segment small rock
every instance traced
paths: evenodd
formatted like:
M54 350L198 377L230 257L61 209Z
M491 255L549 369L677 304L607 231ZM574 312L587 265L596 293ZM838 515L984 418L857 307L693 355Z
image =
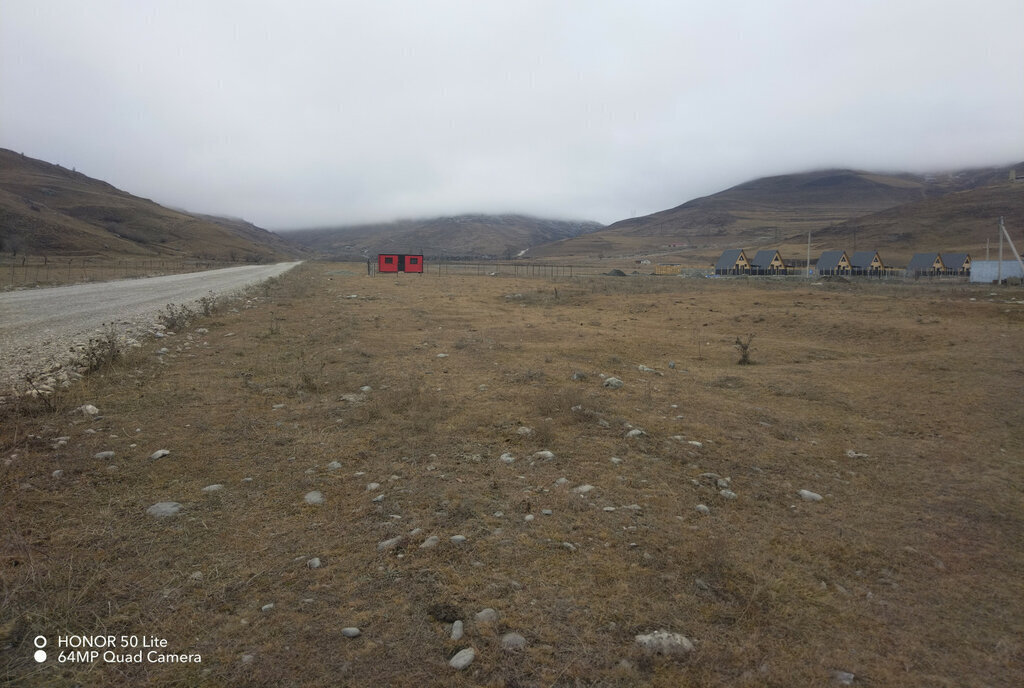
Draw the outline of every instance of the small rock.
M623 460L621 458L617 457L610 457L610 462L615 465L618 465L622 464Z
M533 434L532 428L525 426L521 426L516 431L518 435L524 436L528 436Z
M268 612L272 610L275 606L275 604L273 603L269 603L267 604L262 606L261 609L262 612Z
M157 460L162 458L170 454L170 450L164 449L160 449L151 454L149 458L152 460Z
M699 441L691 440L687 443L697 448L703 448L703 443Z
M252 654L243 654L240 660L242 664L252 664L255 660L255 656Z
M54 479L58 479L62 478L64 474L63 470L58 469L54 471L53 470L52 476Z
M616 511L616 507L612 506L607 506L603 508L604 513L605 512L612 512Z
M427 538L419 547L421 548L428 549L435 547L440 541L438 536L432 535Z
M377 547L378 551L387 551L393 549L399 545L403 540L403 536L397 536L397 537L386 540L379 542Z
M521 634L513 632L505 633L501 638L501 649L508 652L514 652L523 650L526 646L526 640Z
M176 502L159 502L147 508L146 512L148 515L160 518L173 516L179 513L183 508L181 504Z
M533 454L532 458L535 460L543 460L545 461L552 460L556 457L551 451L547 450L542 450Z
M485 608L476 614L475 617L477 623L492 623L497 621L498 615L496 611L492 608Z
M381 494L371 500L372 502L377 503L381 502L384 500L385 496L384 494Z
M833 680L840 685L853 685L855 680L855 675L849 672L838 670L833 672Z
M621 388L624 384L622 380L614 377L609 377L604 380L602 384L605 388L616 389Z
M630 439L648 435L643 429L635 428L630 430L626 433L625 437Z
M543 509L542 512L543 515L553 515L553 511L550 509Z
M575 371L571 376L571 381L582 381L587 379L587 375L580 371Z
M338 470L342 468L342 464L336 461L331 461L333 462L328 463L326 467L330 470Z
M356 627L346 627L341 630L342 635L348 638L355 638L361 636L361 630Z
M449 355L445 353L438 353L436 357L440 359L447 358Z
M467 541L467 537L461 534L457 534L450 537L450 542L453 544L459 545L463 544Z
M220 491L224 489L224 485L220 484L212 484L202 488L202 492L210 493Z
M93 405L87 404L79 407L77 410L84 415L89 416L95 416L99 414L99 409Z
M730 490L726 489L722 489L719 494L724 498L729 500L733 500L737 499L737 494Z
M282 403L283 404L276 404L272 405L272 409L275 410L285 409L286 405Z
M323 496L320 491L311 491L304 496L304 500L306 504L313 505L322 505L325 501Z
M530 514L529 514L524 517L524 521L527 522L531 522L535 519L534 515Z
M472 663L475 658L475 650L470 647L459 651L450 659L449 664L451 667L457 670L462 670L468 667Z
M515 462L515 457L510 453L506 452L501 455L500 460L507 464L511 464Z
M372 391L372 387L368 385L364 386L362 386L359 391L363 393L368 393Z
M557 480L553 483L557 486L563 486L569 483L568 478L562 477Z
M588 493L594 489L595 489L593 485L588 484L584 484L576 487L572 491L577 494L584 494Z
M309 559L306 563L307 568L314 569L319 569L322 565L321 560L317 557Z
M698 504L695 508L695 510L704 515L709 515L711 512L709 507L703 504Z
M114 458L116 452L112 451L101 451L94 455L94 459L102 460Z
M846 451L846 456L849 458L854 458L852 459L861 458L868 458L868 454L863 453L859 453L852 449Z
M371 491L376 490L380 488L380 484L376 482L372 482L366 485L366 491Z
M463 636L464 632L464 625L462 620L457 620L453 622L450 636L451 640L456 641L460 640Z
M695 647L691 640L680 634L661 630L648 634L640 634L635 636L636 644L648 651L658 654L669 655L685 654L693 651Z
M798 495L804 500L807 501L818 502L823 500L823 498L820 494L806 490L802 489L798 491Z

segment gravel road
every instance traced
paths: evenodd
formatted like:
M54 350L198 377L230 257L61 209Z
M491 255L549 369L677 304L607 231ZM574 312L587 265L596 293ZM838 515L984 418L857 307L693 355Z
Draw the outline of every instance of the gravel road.
M31 372L40 372L62 362L72 344L88 340L107 324L113 324L118 333L136 336L153 329L157 313L169 303L188 304L212 294L222 296L281 274L299 263L292 262L261 266L245 266L194 273L0 293L0 395Z

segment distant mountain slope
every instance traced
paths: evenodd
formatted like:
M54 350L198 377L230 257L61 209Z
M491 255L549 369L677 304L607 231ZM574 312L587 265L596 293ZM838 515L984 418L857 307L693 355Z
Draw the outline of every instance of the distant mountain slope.
M133 256L165 256L261 262L294 256L297 252L281 237L243 221L194 215L161 206L152 201L134 196L107 183L59 166L0 149L0 251L52 256L71 255L118 257Z
M851 248L855 231L864 236L859 248L885 248L911 240L940 251L966 246L973 240L975 248L981 235L965 229L976 226L969 218L978 218L977 231L1001 207L1010 216L1020 209L1022 182L1009 183L1009 168L988 168L938 175L884 174L852 170L828 170L756 179L706 197L695 199L672 209L617 222L596 233L539 247L531 252L535 256L556 257L610 255L669 254L692 257L700 264L728 247L761 248L806 242L806 232L813 232L817 243L828 240L831 248ZM911 242L899 249L913 252Z
M601 229L602 225L595 222L582 222L545 219L513 214L500 215L468 214L457 216L343 227L295 230L282 233L290 240L324 254L339 258L352 258L384 252L424 253L429 256L508 259L533 246L583 234Z

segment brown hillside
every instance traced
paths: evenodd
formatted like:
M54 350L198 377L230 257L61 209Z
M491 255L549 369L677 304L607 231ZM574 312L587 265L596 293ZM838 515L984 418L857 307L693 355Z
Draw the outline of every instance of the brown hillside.
M137 197L84 174L0 148L0 251L34 255L64 256L143 257L178 257L261 262L295 255L295 251L280 237L245 222L198 216L166 208L150 200Z
M530 247L599 230L603 226L595 222L552 220L512 214L500 215L468 214L456 216L332 228L299 230L287 232L288 239L312 249L335 257L358 258L362 255L383 252L414 252L434 256L510 259Z
M1000 213L1010 218L1023 214L1021 185L1008 182L1009 168L988 168L937 175L882 174L847 170L833 170L763 178L647 216L620 221L599 232L532 249L530 256L554 258L646 255L665 262L677 261L695 265L711 264L724 248L740 247L750 249L783 247L792 259L805 257L807 232L813 232L812 255L829 248L872 248L908 256L918 250L978 250Z

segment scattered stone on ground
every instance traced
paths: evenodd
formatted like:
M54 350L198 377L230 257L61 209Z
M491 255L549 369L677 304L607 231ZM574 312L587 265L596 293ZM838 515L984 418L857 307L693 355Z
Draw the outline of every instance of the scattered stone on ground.
M485 608L475 615L476 623L492 623L497 621L498 615L496 611L492 608Z
M823 500L823 498L820 494L804 489L798 490L798 494L803 500L807 501L818 502Z
M719 494L724 498L729 500L733 500L737 498L737 494L729 489L722 489Z
M500 456L500 460L505 463L510 464L514 463L516 459L511 453L505 452Z
M376 490L380 488L380 484L376 482L371 482L366 485L366 491L371 491Z
M164 449L160 449L151 454L149 458L153 460L157 460L169 455L171 453L170 450Z
M548 450L542 450L533 454L532 458L535 460L553 460L555 457L554 453Z
M325 502L323 495L320 491L311 491L304 496L304 500L306 504L313 505L321 505Z
M320 559L317 557L313 557L306 562L306 566L311 569L316 569L320 568L322 564Z
M450 659L449 664L451 667L457 670L462 670L466 668L472 663L475 658L475 651L472 647L461 650Z
M647 433L641 429L637 428L633 428L626 433L625 437L630 439L648 435Z
M403 536L399 536L392 538L379 542L377 546L378 551L387 551L393 549L399 545L403 540Z
M635 636L635 643L649 652L665 655L677 655L692 652L695 648L694 644L686 637L678 633L661 630L648 634L639 634Z
M173 516L179 513L183 508L181 504L176 502L159 502L152 505L146 509L146 514L159 518Z
M584 484L573 488L572 491L577 494L586 494L590 492L595 489L593 485L588 484Z
M833 671L833 680L839 685L853 685L855 680L855 674L848 672L839 670Z
M505 651L512 652L524 650L526 646L526 640L521 634L514 632L505 633L501 638L501 648Z
M518 435L524 436L528 436L533 434L532 428L525 426L521 426L516 431Z
M81 406L75 409L84 415L89 416L95 416L99 414L99 409L91 404L86 404Z
M568 478L562 477L558 479L553 483L557 486L563 486L569 483Z
M333 462L328 463L326 467L330 470L338 470L342 468L342 464L336 461L331 461Z
M210 493L213 492L220 491L224 489L224 485L220 484L212 484L202 488L202 492Z
M695 508L695 510L702 514L706 515L710 514L710 508L703 504L698 504Z
M462 620L457 620L453 622L450 636L451 640L456 641L460 640L463 636L464 632L464 626Z
M63 470L59 469L57 469L51 474L54 479L58 479L62 478L64 474Z
M95 454L93 458L99 460L112 459L115 455L115 451L102 451Z
M623 460L621 458L612 456L610 459L610 462L615 465L619 465L622 464Z
M846 457L854 459L861 458L869 458L869 455L865 453L859 453L852 449L846 451Z
M355 638L361 636L361 630L356 627L346 627L341 630L342 635L348 638Z
M605 388L616 389L621 388L624 384L622 380L614 377L609 377L604 380L602 384Z
M269 603L262 606L261 609L262 612L268 612L272 610L275 606L275 604L273 603Z
M453 535L450 539L451 543L458 545L467 542L467 537L458 533L457 535Z
M439 544L440 538L435 535L431 535L418 547L426 549L432 548Z

